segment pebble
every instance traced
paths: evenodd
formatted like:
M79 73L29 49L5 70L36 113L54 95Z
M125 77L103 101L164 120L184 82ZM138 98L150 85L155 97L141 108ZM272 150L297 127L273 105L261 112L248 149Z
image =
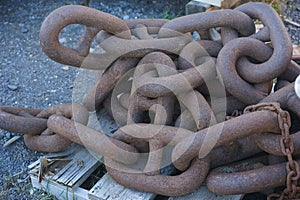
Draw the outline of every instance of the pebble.
M18 86L14 85L8 85L8 88L13 91L17 90L18 88Z
M66 43L67 41L67 39L65 38L59 38L59 42L62 43Z
M198 40L200 40L200 35L197 33L199 32L193 31L192 34L193 39L197 41Z
M124 15L123 18L125 20L127 20L131 17L128 15Z
M28 29L24 27L22 27L21 30L22 33L27 33L28 31Z
M5 134L5 136L6 138L10 138L11 136L11 132L10 134L9 132Z
M26 179L28 175L25 173L23 173L22 178L22 179Z
M62 69L66 71L70 70L69 69L69 66L63 66Z

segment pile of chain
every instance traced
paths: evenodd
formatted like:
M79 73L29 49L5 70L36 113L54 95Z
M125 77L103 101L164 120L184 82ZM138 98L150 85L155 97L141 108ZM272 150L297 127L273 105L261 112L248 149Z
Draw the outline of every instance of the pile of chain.
M300 110L300 99L295 95L294 82L300 71L299 60L292 60L292 43L279 16L270 6L262 3L246 3L233 10L220 10L183 16L169 21L162 19L150 19L122 20L109 14L90 8L72 5L59 8L51 13L43 22L40 33L41 46L46 54L55 61L77 67L95 70L105 70L103 74L97 78L97 83L87 95L82 105L77 103L56 105L42 110L4 106L0 107L0 128L10 131L24 134L25 144L31 149L44 152L54 152L63 150L74 142L103 155L107 172L119 183L129 188L169 196L174 196L188 194L197 188L205 181L209 190L218 194L239 194L256 192L279 187L287 187L281 193L269 195L268 199L285 199L300 198L299 178L300 174L300 128L294 125L299 124ZM112 136L108 136L86 126L89 113L98 110L102 106L120 127ZM59 43L59 32L69 24L80 24L85 26L85 30L77 48L69 48ZM89 53L90 47L95 38L103 53ZM263 29L255 33L255 20L260 20L264 25ZM212 29L220 29L219 40L212 36ZM193 40L191 33L200 34L201 40ZM277 80L273 92L271 92L274 80Z

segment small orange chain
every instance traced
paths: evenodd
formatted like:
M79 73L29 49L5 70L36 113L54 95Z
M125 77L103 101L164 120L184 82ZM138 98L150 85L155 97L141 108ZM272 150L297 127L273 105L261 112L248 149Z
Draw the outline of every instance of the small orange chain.
M276 199L280 200L300 199L300 188L298 183L300 176L300 168L298 162L294 161L292 155L294 151L294 145L292 139L291 139L289 130L291 126L291 120L289 112L282 110L279 103L269 102L271 103L262 103L252 106L247 107L244 111L244 113L263 110L269 110L277 113L278 117L278 122L282 137L280 141L281 149L283 154L287 157L288 161L286 164L287 177L286 182L286 188L279 194L273 193L268 196L268 200Z
M242 115L243 113L243 111L238 110L234 110L230 116L226 116L226 120L229 120L237 117Z

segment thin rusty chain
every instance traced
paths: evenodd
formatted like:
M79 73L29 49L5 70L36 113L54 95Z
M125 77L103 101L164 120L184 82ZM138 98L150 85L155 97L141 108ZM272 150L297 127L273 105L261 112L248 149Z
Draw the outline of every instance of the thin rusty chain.
M235 110L230 114L232 115L226 116L226 120L230 120L231 119L239 116L243 114L243 111L239 110Z
M247 107L244 111L244 113L263 110L269 110L275 112L278 116L278 122L282 137L281 136L280 142L281 150L283 154L287 157L288 161L286 164L287 177L286 180L286 188L279 194L273 193L268 196L268 200L275 199L281 200L286 199L294 199L300 197L300 187L298 183L300 176L300 168L298 163L294 160L292 155L294 151L294 144L291 138L289 130L291 126L291 120L289 112L282 109L281 108L279 103L269 102L271 103L262 103L255 105Z

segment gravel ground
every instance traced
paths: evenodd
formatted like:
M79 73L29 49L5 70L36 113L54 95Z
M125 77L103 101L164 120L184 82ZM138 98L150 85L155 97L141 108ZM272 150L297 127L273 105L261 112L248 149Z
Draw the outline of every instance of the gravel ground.
M289 1L285 1L287 2L286 5L287 5L285 10L284 11L284 15L286 18L291 20L299 24L300 24L300 0L291 0ZM294 45L300 45L300 27L298 27L289 23L285 22L286 27L288 31L289 32Z
M39 45L39 40L38 36L41 23L50 12L59 7L68 4L80 4L81 0L75 1L66 1L44 0L35 1L25 0L18 0L12 1L8 0L6 1L0 1L0 45L0 105L31 107L43 109L48 106L60 103L71 102L73 83L78 69L71 67L67 67L52 61L43 53ZM13 144L6 148L0 148L0 199L41 199L43 194L36 192L30 193L30 182L28 174L27 166L43 154L28 150L21 139ZM124 19L135 18L146 18L148 17L165 18L177 16L184 14L184 6L187 0L167 1L140 1L136 0L126 1L119 1L111 0L107 2L106 1L92 0L89 6L112 14ZM74 45L79 38L82 28L81 26L72 25L61 33L61 42L70 46ZM296 1L289 1L285 14L290 19L300 24L300 0ZM300 29L290 24L286 24L288 30L292 37L294 44L299 44L299 37ZM16 135L15 134L0 130L0 147L9 139Z

